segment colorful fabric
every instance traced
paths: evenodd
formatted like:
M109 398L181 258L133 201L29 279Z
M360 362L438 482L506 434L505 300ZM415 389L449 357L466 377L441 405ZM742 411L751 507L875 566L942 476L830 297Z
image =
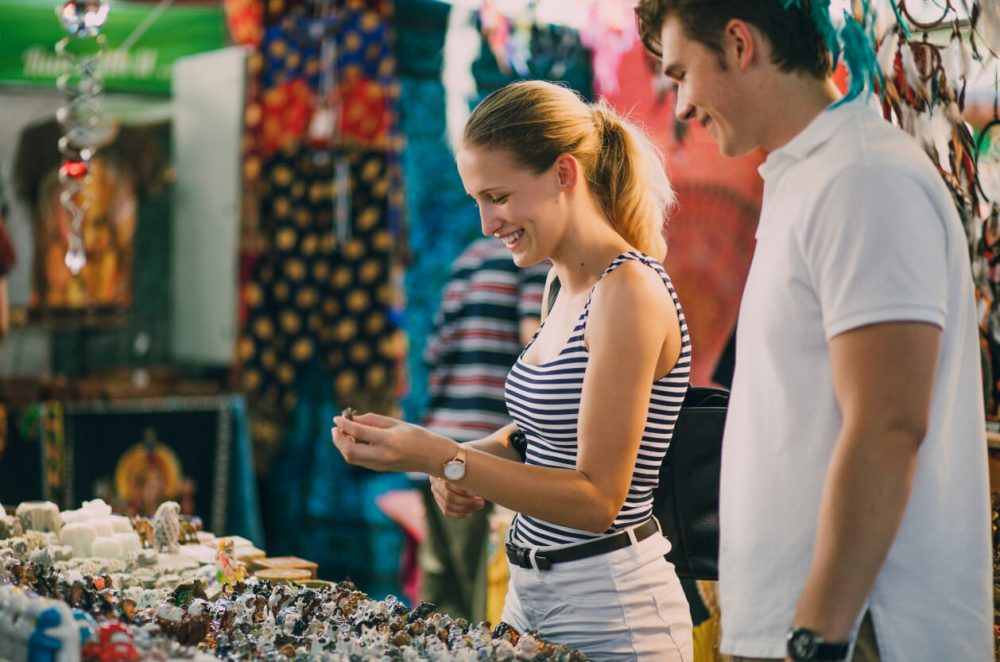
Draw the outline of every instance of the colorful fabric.
M234 44L253 46L259 45L263 37L263 6L264 0L224 0L224 6L228 28L231 39Z
M394 54L387 23L377 11L349 6L330 10L328 15L312 16L299 9L293 12L267 30L261 45L262 65L260 80L263 101L260 112L258 151L266 158L288 143L306 136L319 108L327 109L332 113L328 135L310 136L321 145L344 142L392 152L398 149L394 135L395 119L394 112L399 89L395 76ZM324 44L335 62L324 64Z
M248 287L248 319L239 343L239 355L244 367L243 382L247 391L290 412L295 406L297 377L302 368L317 358L332 373L338 402L364 410L391 411L395 400L395 358L399 353L396 329L390 315L393 293L389 276L393 243L385 213L389 187L384 153L360 150L329 152L294 146L282 150L265 168L267 192L263 203L267 248ZM337 223L337 205L346 205L350 223L345 227ZM346 165L349 180L337 183L338 163Z

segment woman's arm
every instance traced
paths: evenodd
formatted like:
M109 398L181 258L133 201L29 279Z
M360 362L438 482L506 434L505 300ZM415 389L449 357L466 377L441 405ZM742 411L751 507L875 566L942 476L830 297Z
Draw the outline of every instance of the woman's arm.
M628 492L647 415L651 388L661 351L668 333L680 334L675 310L663 292L664 285L655 271L628 262L606 277L593 300L587 330L590 357L584 380L579 423L579 449L577 467L565 469L527 465L469 447L466 476L454 485L508 508L551 523L594 532L605 532L620 511ZM352 422L338 418L333 440L349 462L381 470L416 470L441 477L442 467L456 455L456 443L419 427L369 414ZM356 437L369 443L356 444Z
M468 449L475 449L481 452L498 457L520 462L522 459L519 453L510 443L510 435L517 429L516 424L512 423L479 440L468 442L464 445Z

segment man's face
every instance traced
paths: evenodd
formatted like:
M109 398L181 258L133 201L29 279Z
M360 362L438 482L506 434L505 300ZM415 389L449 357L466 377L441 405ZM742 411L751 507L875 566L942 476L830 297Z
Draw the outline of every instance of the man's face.
M676 114L679 121L694 120L706 128L718 143L723 154L729 156L737 156L747 153L756 147L746 128L747 103L739 91L741 80L737 61L727 52L725 42L722 56L704 44L687 36L678 18L672 15L664 24L661 34L662 62L664 74L677 85Z

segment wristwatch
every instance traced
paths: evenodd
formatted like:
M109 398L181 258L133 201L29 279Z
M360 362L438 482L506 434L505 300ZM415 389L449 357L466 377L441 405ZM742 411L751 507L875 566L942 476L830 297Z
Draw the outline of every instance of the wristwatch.
M464 478L466 471L466 460L467 450L459 443L456 455L443 465L442 472L445 479L454 482Z
M843 660L847 655L849 647L849 642L827 642L814 632L805 628L795 628L790 631L787 638L787 654L794 662L805 662Z

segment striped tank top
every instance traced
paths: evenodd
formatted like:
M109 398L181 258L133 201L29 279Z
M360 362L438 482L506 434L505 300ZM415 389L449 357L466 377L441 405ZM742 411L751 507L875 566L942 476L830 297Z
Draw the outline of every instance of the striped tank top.
M558 525L520 514L515 517L511 531L511 540L524 546L545 547L577 543L639 524L649 518L652 512L653 491L658 485L659 469L669 446L675 423L689 383L691 346L684 315L670 279L658 260L636 251L621 254L603 273L594 286L568 341L555 359L537 366L523 362L524 351L508 374L505 390L508 411L520 430L524 432L528 442L525 460L526 464L571 469L576 468L578 448L578 422L583 383L589 355L584 342L584 333L593 294L602 279L627 260L636 260L652 268L660 275L677 311L681 334L681 350L676 364L670 372L652 385L649 410L628 494L621 510L608 531L599 534Z

